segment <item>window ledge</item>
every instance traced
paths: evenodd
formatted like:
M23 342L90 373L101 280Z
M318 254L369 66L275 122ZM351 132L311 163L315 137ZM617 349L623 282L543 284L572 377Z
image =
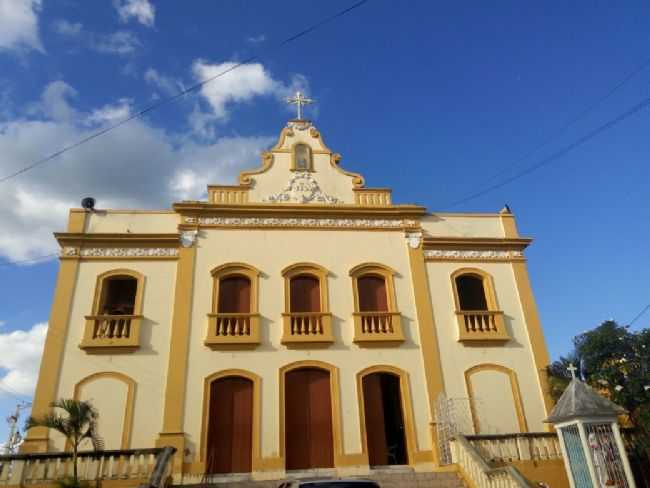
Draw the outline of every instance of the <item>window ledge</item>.
M504 318L504 313L501 311L488 311L482 310L478 311L472 310L465 310L461 311L456 311L459 333L458 342L498 342L505 343L511 339L505 327Z
M260 344L260 315L256 313L210 313L208 316L208 334L204 342L205 345L213 349L219 349L247 348L254 347Z
M85 317L86 321L83 340L78 346L88 353L106 353L110 354L129 353L139 349L140 326L142 319L142 315L92 315Z
M401 314L398 312L356 312L353 314L354 324L354 337L353 341L358 344L371 344L384 343L381 345L398 345L404 341L404 337L401 324Z

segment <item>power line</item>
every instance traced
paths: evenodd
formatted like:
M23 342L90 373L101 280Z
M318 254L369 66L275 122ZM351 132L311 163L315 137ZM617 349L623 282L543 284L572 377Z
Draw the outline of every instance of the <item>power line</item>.
M499 182L489 186L466 197L456 201L447 206L447 208L452 208L480 197L490 192L530 174L551 163L584 144L602 133L610 129L631 116L646 108L650 103L650 97L648 97L616 117L612 119L584 135L565 147L516 173L512 176L504 179Z
M628 325L629 326L631 326L639 319L649 310L650 310L650 303L649 303L642 309Z
M215 75L193 85L172 96L162 99L137 111L131 115L115 123L93 133L77 141L14 172L0 178L0 183L3 183L48 162L69 151L118 128L123 125L152 111L166 104L174 101L231 72L246 64L259 59L260 55L256 54L222 71ZM272 51L280 48L306 35L328 23L333 21L360 7L369 0L360 0L349 7L334 14L285 39L269 50Z
M650 57L630 72L618 83L611 88L607 92L585 108L574 117L565 122L558 130L554 132L546 139L519 158L518 161L522 162L563 135L573 126L587 115L606 101L631 80L650 66ZM511 164L488 179L489 182L506 173L519 164Z

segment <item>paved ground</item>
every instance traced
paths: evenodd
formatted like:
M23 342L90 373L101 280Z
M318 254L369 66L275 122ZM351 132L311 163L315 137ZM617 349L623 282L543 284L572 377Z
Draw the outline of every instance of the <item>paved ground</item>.
M382 469L372 470L370 474L360 478L376 480L382 488L466 488L457 474L452 472L446 473L417 473L407 468L400 469ZM222 478L210 484L185 484L184 487L191 488L277 488L282 481L254 481L240 477L234 476ZM321 479L336 478L323 473L312 477ZM300 473L299 478L304 478L304 473ZM292 475L288 475L289 480Z

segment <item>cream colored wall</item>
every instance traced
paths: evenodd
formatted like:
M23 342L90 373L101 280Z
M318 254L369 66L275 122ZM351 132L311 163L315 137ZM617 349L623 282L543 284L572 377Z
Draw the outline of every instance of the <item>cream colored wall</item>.
M418 441L420 450L430 449L429 422L425 382L420 351L407 250L404 236L401 232L278 230L205 230L198 242L195 278L195 295L193 305L186 402L185 431L189 434L189 446L195 453L199 450L204 378L217 371L232 368L248 370L262 377L262 453L264 457L277 456L279 447L279 386L278 371L283 366L299 360L320 360L338 367L340 371L343 440L344 454L361 453L359 417L355 375L366 367L381 364L391 365L409 371ZM262 272L259 288L259 305L262 318L262 344L254 351L213 351L203 345L207 324L206 314L211 310L212 277L209 270L227 262L244 262L257 268ZM280 271L288 265L303 261L316 263L329 270L329 300L336 343L327 348L289 349L281 344L281 314L284 310L284 282ZM353 293L349 270L359 264L371 261L379 262L398 271L395 281L397 304L402 315L407 342L399 347L360 348L353 343Z
M488 363L502 365L515 371L517 376L523 402L524 411L530 431L544 431L542 420L545 416L539 382L534 366L531 348L511 265L507 263L428 262L427 267L434 314L440 346L442 366L447 397L468 398L463 372L475 365ZM512 339L505 344L471 346L458 342L458 329L452 285L450 276L455 270L468 266L478 268L492 275L498 308L504 312L504 318L507 329ZM506 423L495 426L504 431L509 427Z
M105 449L120 449L121 447L123 429L125 426L125 410L128 392L128 385L118 379L106 377L102 377L89 382L82 386L79 397L82 400L89 400L92 404L100 413L98 424L98 433L103 440ZM92 449L92 445L88 442L81 447L84 449Z
M309 129L303 130L293 129L294 136L287 136L281 148L284 152L273 152L273 165L267 172L253 176L254 184L249 193L249 202L262 202L268 197L284 190L294 173L291 169L292 154L289 152L295 143L306 143L315 151L327 149L321 144L319 139L315 138L310 135ZM314 171L313 176L324 194L338 198L344 203L354 203L354 194L352 190L352 177L343 174L330 164L330 154L313 153Z
M103 261L86 261L81 263L72 307L57 396L69 398L73 396L75 384L93 373L111 371L123 373L136 381L135 395L134 428L131 438L131 447L153 447L162 425L162 409L168 359L171 316L173 302L176 268L176 261ZM141 328L141 347L132 353L110 355L88 354L79 348L85 324L84 316L91 314L97 275L115 268L128 268L142 273L145 277L142 312L144 316ZM99 413L105 423L104 428L108 431L115 430L122 434L122 424L113 424L115 417L101 409ZM64 444L59 440L55 442L56 448L62 448Z
M174 233L178 231L177 226L180 222L179 215L172 211L120 211L108 210L90 213L87 220L85 232L91 233Z
M478 237L499 238L504 237L504 233L499 214L480 214L476 216L444 214L431 214L421 218L421 225L426 235L437 237Z
M518 432L519 428L511 384L510 376L503 372L492 370L485 370L473 373L468 380L471 384L473 395L474 410L478 426L478 434L498 434Z

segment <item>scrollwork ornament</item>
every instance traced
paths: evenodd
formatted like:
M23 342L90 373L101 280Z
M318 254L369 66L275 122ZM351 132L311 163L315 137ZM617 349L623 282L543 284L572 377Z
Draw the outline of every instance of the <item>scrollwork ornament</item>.
M419 248L422 242L422 232L409 232L411 233L407 233L406 237L408 245L413 249L415 249Z

